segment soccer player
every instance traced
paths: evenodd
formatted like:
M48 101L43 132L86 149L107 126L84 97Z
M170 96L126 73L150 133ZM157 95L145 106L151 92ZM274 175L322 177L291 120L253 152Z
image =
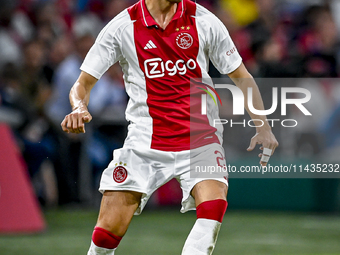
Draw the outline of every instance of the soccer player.
M248 86L253 88L253 104L256 109L263 110L263 103L257 86L252 77L247 71L224 25L210 12L198 4L189 0L141 0L115 17L100 33L95 43L88 53L81 67L82 72L70 92L70 101L73 111L65 117L61 125L65 132L78 133L86 132L84 123L90 122L92 118L87 108L91 89L110 66L119 61L124 73L125 87L130 98L126 111L126 117L129 122L128 133L123 148L114 151L114 159L104 171L101 180L99 189L103 194L98 220L92 236L92 240L88 255L113 254L125 233L134 214L140 214L152 193L169 180L176 178L180 183L183 193L182 207L181 212L197 209L197 219L185 243L182 254L187 255L212 254L227 205L226 201L228 186L227 178L190 178L190 167L191 161L201 165L226 165L222 145L222 129L213 127L210 117L216 117L218 109L208 104L208 113L192 118L190 110L190 78L208 78L208 68L209 58L220 72L228 75L246 96ZM253 150L256 144L262 144L261 163L264 166L278 144L264 116L258 116L248 111L252 119L261 119L265 124L261 127L257 127L255 136L251 140L248 150ZM194 127L194 133L189 128Z

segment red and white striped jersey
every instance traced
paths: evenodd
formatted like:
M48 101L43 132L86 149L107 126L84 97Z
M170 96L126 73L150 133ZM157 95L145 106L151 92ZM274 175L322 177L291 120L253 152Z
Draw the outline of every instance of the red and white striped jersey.
M190 84L190 78L209 78L208 71L209 59L222 74L231 73L241 65L242 60L233 43L226 28L218 18L203 7L189 0L184 0L178 4L177 11L166 29L160 28L148 11L145 4L145 0L141 0L115 17L100 33L81 66L81 70L99 79L111 65L118 61L123 69L126 91L130 98L126 111L126 119L141 127L143 138L136 138L136 143L145 145L153 149L167 151L181 151L195 148L216 142L221 144L222 138L222 128L213 128L212 121L218 117L218 108L214 104L208 105L209 109L207 115L202 115L198 102L193 108L190 98L191 89ZM196 107L197 111L192 110Z

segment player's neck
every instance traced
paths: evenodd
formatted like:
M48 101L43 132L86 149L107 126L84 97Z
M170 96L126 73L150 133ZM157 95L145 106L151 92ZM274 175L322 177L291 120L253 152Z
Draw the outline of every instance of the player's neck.
M175 14L177 9L177 3L171 2L167 0L145 0L145 3L149 12L151 15L161 28L165 29L167 25L168 25Z

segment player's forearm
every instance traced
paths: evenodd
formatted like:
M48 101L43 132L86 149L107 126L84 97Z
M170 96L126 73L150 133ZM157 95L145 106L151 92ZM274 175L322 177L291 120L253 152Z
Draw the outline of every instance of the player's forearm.
M97 80L93 77L86 73L82 72L78 79L73 86L70 92L69 97L72 110L80 109L84 109L87 110L87 107L89 102L91 89L92 89Z
M244 103L245 108L253 120L255 125L258 132L263 129L271 131L271 128L268 123L266 116L262 115L258 115L251 112L248 106L248 88L252 88L252 101L253 107L257 110L264 110L264 106L262 98L258 87L253 77L247 70L243 63L236 70L229 74L229 76L233 81L236 85L236 86L240 88L243 93L245 99Z
M271 128L267 121L267 119L265 115L257 115L250 111L248 103L248 98L251 94L248 94L248 88L252 88L252 103L253 107L257 110L264 110L264 106L262 98L258 87L255 81L252 77L252 76L247 77L249 78L241 78L236 80L235 82L237 86L241 89L245 98L245 108L250 116L254 122L254 125L257 126L257 131L261 130L262 129L271 130Z
M70 103L73 111L74 110L79 108L83 108L87 109L87 106L89 102L90 94L90 93L83 84L78 81L80 80L77 80L71 90L69 95Z

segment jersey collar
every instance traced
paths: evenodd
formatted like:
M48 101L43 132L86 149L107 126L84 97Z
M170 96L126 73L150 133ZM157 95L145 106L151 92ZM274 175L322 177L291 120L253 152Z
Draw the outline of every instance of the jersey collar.
M155 26L159 26L150 14L146 6L145 1L146 0L141 0L140 3L142 13L142 17L143 23L146 27ZM179 3L178 4L177 9L175 14L171 21L175 20L182 17L184 13L185 9L185 0L183 0Z

